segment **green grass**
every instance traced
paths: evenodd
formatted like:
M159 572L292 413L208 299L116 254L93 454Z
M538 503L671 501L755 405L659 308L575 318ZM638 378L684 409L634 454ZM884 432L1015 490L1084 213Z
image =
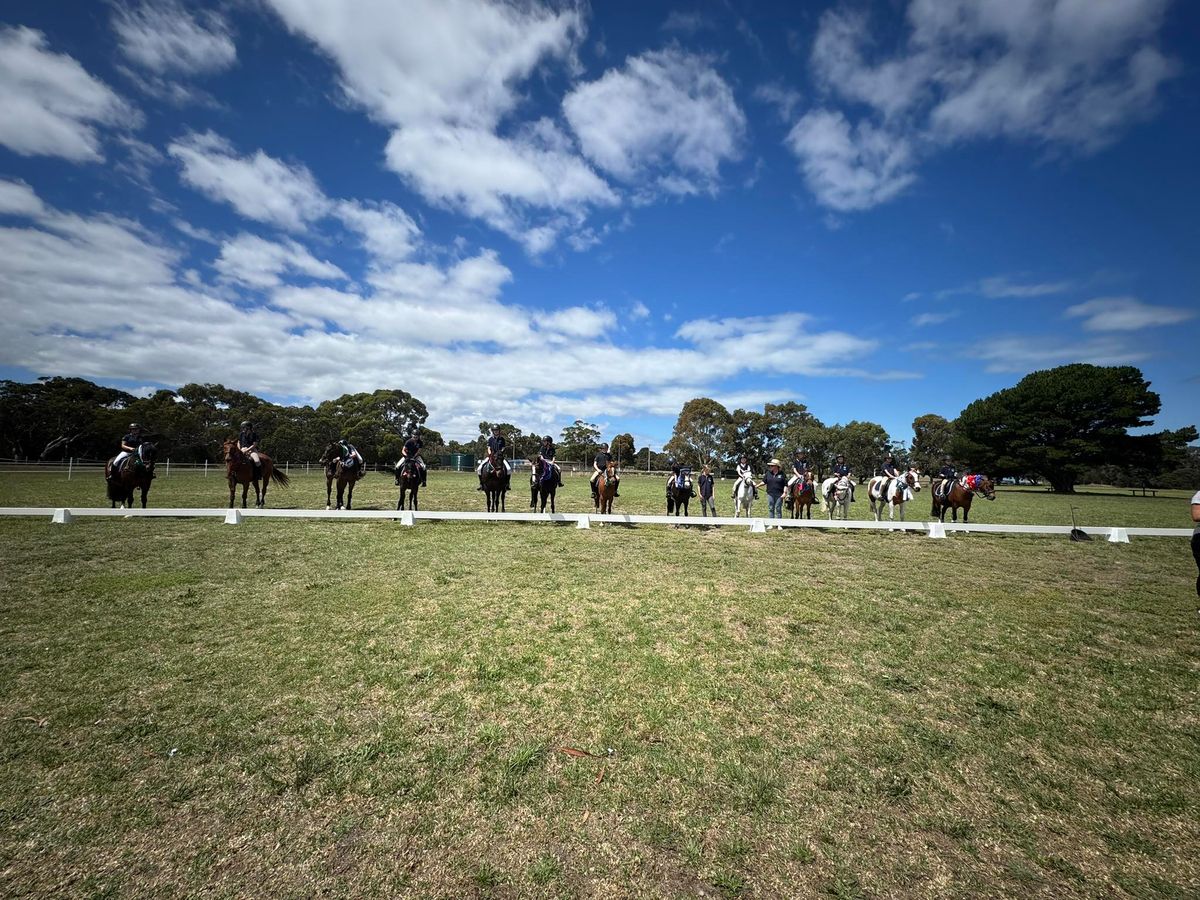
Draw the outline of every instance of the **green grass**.
M1079 525L1141 527L1190 527L1189 491L1159 491L1157 497L1132 496L1115 488L1089 486L1072 495L1054 495L1041 488L1001 488L994 503L978 497L972 508L972 521L1027 524L1070 524L1073 506ZM62 474L0 475L0 506L107 506L102 476L92 470L69 480ZM227 507L228 487L222 474L213 469L207 477L193 470L176 470L168 477L162 467L149 495L149 505L157 507ZM478 483L470 474L433 472L420 497L421 509L485 510L484 495L474 490ZM614 511L642 514L665 514L664 480L660 477L628 474L623 480ZM267 505L282 508L324 508L326 492L324 476L296 470L290 488L270 487ZM370 473L355 487L354 506L361 509L395 509L398 493L389 474ZM556 499L559 512L588 512L594 510L585 476L568 476ZM529 505L528 477L517 475L507 499L508 511L528 511ZM905 512L910 521L928 519L931 513L928 484ZM717 484L718 511L723 515L732 515L731 481ZM860 487L858 502L851 506L851 518L871 518L864 487ZM765 497L754 505L754 515L767 516ZM697 501L689 512L698 516L701 511ZM251 489L248 500L253 506L254 496Z
M66 528L26 519L0 522L0 895L18 895L689 896L1194 896L1200 873L1197 602L1189 546L1180 538L1074 544L1059 538L962 536L943 541L896 533L801 533L468 524L251 520L235 528L200 520L80 520ZM193 505L205 486L183 479L155 484L161 501ZM1035 511L1059 498L1015 491L983 509ZM7 482L2 504L27 503L48 485ZM662 482L629 482L621 498L651 506ZM1076 502L1165 509L1163 501L1082 496ZM391 483L370 477L362 505L386 503ZM469 507L478 500L459 479L453 501Z

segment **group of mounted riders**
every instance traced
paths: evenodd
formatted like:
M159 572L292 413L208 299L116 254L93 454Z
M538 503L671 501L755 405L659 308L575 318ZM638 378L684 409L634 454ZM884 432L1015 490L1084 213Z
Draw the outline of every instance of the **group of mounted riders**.
M786 475L779 459L771 459L761 481L756 480L749 458L743 454L737 462L732 498L736 502L744 485L757 500L759 487L766 489L773 517L780 517L784 504L789 510L809 492L816 493L816 466L809 461L806 450L796 449ZM127 497L131 506L134 486L142 486L142 507L153 471L154 444L147 439L140 424L135 422L121 441L119 453L106 465L106 478L114 503ZM237 438L225 442L226 460L230 467L231 506L234 494L234 468L244 466L248 471L242 481L244 507L248 483L254 483L257 505L263 506L267 481L288 482L285 474L274 469L259 447L260 438L251 421L242 421ZM502 496L511 486L512 467L506 455L507 443L498 426L491 426L485 458L476 467L480 491L489 492L489 510L493 492ZM342 506L342 485L349 484L352 498L353 482L364 475L365 463L360 451L346 438L330 443L320 461L325 466L329 489L336 478L338 485L338 508ZM533 462L531 507L536 501L540 483L544 507L547 493L553 510L553 490L563 484L554 442L548 434L542 438ZM415 488L427 486L427 467L420 454L423 445L414 428L409 430L395 469L396 485L411 485L415 499ZM603 475L608 498L619 497L619 474L607 443L602 443L594 458L589 483L594 501L600 506L600 484ZM892 453L885 454L872 487L885 499L893 486L903 494L906 477L920 476L916 469L903 470ZM855 480L843 454L838 454L821 488L824 501L829 505L840 484L848 487L850 504L855 502ZM667 485L668 507L692 497L691 469L672 461ZM932 479L935 509L948 498L960 477L949 456L943 457L942 466ZM715 513L714 482L710 467L705 465L698 479L699 494L705 510ZM261 495L257 482L265 481Z

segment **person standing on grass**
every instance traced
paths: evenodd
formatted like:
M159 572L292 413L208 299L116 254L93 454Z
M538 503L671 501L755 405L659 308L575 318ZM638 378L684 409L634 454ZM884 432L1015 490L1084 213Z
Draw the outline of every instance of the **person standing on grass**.
M767 495L769 508L768 518L782 519L783 496L786 489L787 476L781 472L781 462L777 459L772 459L768 465L768 469L761 484L765 489Z
M714 479L709 465L705 465L697 481L698 490L702 505L702 514L707 516L710 510L714 518L717 514L715 507L714 490Z
M1191 499L1191 515L1195 526L1191 542L1192 552L1198 568L1198 572L1200 572L1200 491L1197 491ZM1197 581L1197 593L1200 597L1200 574L1198 574Z

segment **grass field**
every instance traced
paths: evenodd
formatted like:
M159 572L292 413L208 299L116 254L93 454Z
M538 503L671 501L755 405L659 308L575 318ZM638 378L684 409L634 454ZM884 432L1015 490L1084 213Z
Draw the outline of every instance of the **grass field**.
M1062 538L969 535L936 542L919 535L607 527L588 531L545 525L251 520L233 529L207 520L80 520L67 527L14 518L0 524L0 895L659 897L1196 896L1200 891L1200 732L1195 571L1185 539L1073 544ZM1061 522L1073 502L1088 525L1187 525L1187 496L1152 499L1085 493L1068 500L1041 492L1009 491L977 507L979 521ZM41 475L0 479L0 505L100 505L101 484ZM220 480L173 476L155 482L151 505L223 506ZM424 508L483 508L467 478L433 475ZM627 479L619 509L659 512L662 481ZM272 495L272 505L323 506L323 484L310 477ZM359 485L362 508L395 506L390 478L370 476ZM586 484L571 480L564 509L586 509Z

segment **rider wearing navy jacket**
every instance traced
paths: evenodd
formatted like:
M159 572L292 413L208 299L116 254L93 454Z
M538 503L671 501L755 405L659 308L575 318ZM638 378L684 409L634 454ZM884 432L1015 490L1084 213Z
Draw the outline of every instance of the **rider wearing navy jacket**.
M551 466L555 474L556 484L557 487L562 487L561 470L555 461L556 451L556 447L550 435L544 435L538 451L540 458Z
M511 476L511 467L505 456L506 441L500 432L499 425L491 425L491 435L487 441L487 447L494 466L502 465L506 482ZM483 483L483 467L486 459L481 461L477 467L477 473L480 479L480 486L476 489L482 491L485 489Z
M137 452L142 442L142 429L139 423L134 422L129 425L130 431L121 440L121 450L114 459L109 469L109 477L116 474L125 460Z
M938 475L941 480L938 486L941 496L948 492L950 487L957 478L958 473L953 465L949 456L943 457L943 466L939 471Z
M590 483L593 496L598 495L598 478L600 474L604 472L608 464L612 461L612 456L609 452L609 445L602 442L600 450L596 455L594 459L594 471L590 479ZM615 480L618 489L614 492L614 497L619 497L619 475Z
M400 473L406 461L412 460L416 462L421 480L421 487L427 487L427 470L420 453L423 443L415 432L410 432L402 448L402 457L396 466L396 483L399 484Z
M836 478L845 477L850 478L850 468L845 461L844 455L838 454L834 465L831 470L831 475ZM855 502L855 486L852 479L850 483L851 502Z
M888 453L880 466L880 473L885 476L891 478L896 478L900 477L900 472L898 464L895 461L893 454Z

